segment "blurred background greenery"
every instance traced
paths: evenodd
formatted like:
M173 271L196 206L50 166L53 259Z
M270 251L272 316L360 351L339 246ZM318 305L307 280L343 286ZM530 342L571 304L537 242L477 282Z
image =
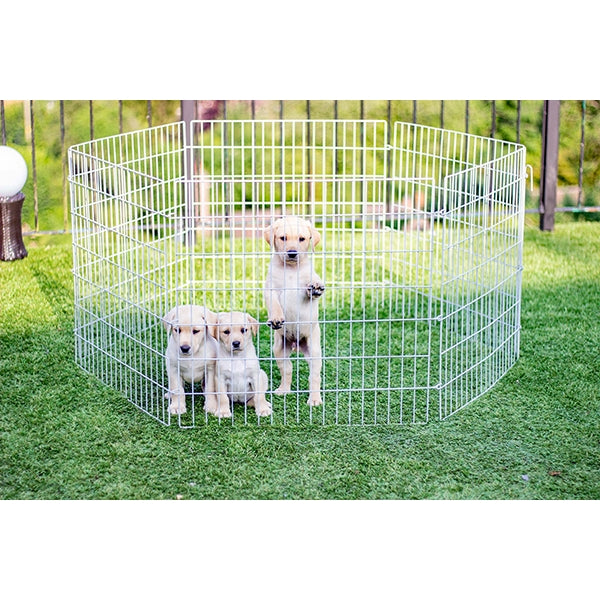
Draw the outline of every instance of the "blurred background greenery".
M27 101L7 100L2 103L2 142L19 150L28 163L30 174L24 190L26 200L23 209L23 231L62 231L69 230L68 187L66 180L66 150L72 145L90 140L181 120L181 100L70 101L36 100L31 103ZM339 100L229 101L198 101L198 118L261 119L333 119L376 119L411 122L523 143L527 150L527 161L533 168L534 192L527 191L527 208L533 211L537 208L540 171L543 100L446 100ZM563 207L600 206L600 101L561 101L558 179L559 183L558 204ZM599 219L600 213L585 213L574 211L562 219ZM33 175L32 150L35 146L35 179ZM585 144L581 145L582 125L584 126ZM580 152L583 157L580 189Z

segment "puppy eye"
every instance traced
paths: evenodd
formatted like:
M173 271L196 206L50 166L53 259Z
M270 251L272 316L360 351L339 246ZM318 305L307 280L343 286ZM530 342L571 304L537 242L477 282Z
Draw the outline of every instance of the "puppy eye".
M192 332L194 335L199 333L200 331L200 329L193 329Z
M305 240L305 237L299 237L299 241L302 242L306 241Z
M285 236L280 236L280 240L282 241L286 241L287 237Z
M228 329L226 329L222 332L226 335L229 335L230 334L230 330Z
M247 329L245 328L241 328L241 333L244 334L246 333Z
M173 330L174 333L179 334L180 332L180 328L176 327L174 327Z

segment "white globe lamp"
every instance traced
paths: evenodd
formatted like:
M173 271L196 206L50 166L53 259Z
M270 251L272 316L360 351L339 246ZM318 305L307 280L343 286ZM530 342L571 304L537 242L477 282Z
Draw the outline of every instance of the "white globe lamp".
M28 172L27 165L20 153L8 146L0 146L0 260L6 261L24 258L27 254L22 237L21 214L23 202L25 197L21 191L27 179Z
M15 195L21 191L27 179L28 171L26 162L19 152L8 146L0 146L0 197L10 197Z

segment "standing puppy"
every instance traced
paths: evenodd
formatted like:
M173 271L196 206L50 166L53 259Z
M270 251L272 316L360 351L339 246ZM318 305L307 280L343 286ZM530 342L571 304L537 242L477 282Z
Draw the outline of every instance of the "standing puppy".
M297 349L304 355L309 365L309 393L308 404L313 407L322 404L320 388L321 382L321 365L320 328L318 320L318 300L324 291L324 284L314 271L311 252L320 241L320 235L310 222L300 218L290 216L278 219L264 231L264 236L273 251L265 285L265 300L268 311L268 325L275 331L273 351L281 374L281 383L275 394L284 394L291 391L292 364L289 358L291 352Z
M174 308L162 319L169 336L165 359L169 388L167 396L170 400L169 409L170 414L182 414L186 412L184 382L195 383L202 383L205 397L205 410L216 416L226 416L229 411L228 401L224 407L219 405L215 387L215 366L218 347L217 341L210 332L217 322L217 314L203 307L195 305L182 305Z
M255 408L257 416L269 416L272 412L271 404L267 401L265 396L268 386L268 379L266 373L260 369L259 362L252 340L252 336L258 334L258 322L248 314L239 312L217 314L216 337L219 344L216 371L216 387L219 394L226 394L227 401L238 402Z

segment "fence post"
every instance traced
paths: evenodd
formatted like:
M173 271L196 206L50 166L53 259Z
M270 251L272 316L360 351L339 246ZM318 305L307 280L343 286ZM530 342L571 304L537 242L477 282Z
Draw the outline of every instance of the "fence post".
M540 230L545 231L553 231L554 227L557 193L558 156L559 142L560 101L547 101L544 104L542 130L542 151L540 185L540 203L539 207L540 217Z
M185 122L187 127L189 127L189 123L196 118L196 100L181 100L181 120Z

